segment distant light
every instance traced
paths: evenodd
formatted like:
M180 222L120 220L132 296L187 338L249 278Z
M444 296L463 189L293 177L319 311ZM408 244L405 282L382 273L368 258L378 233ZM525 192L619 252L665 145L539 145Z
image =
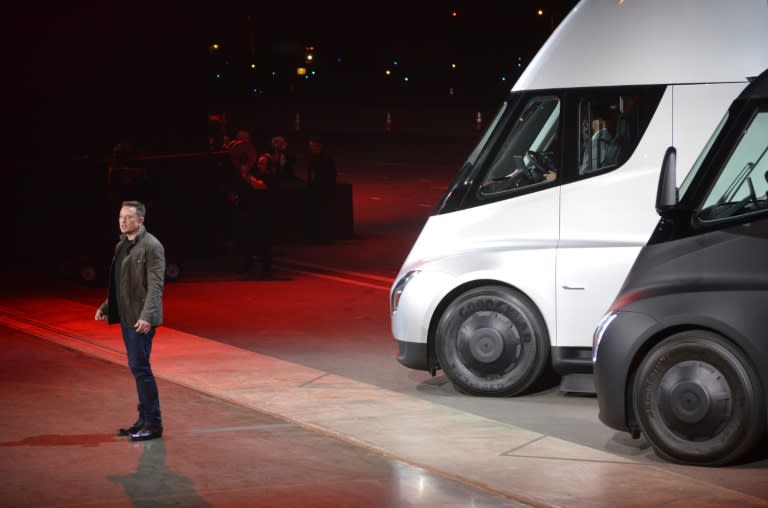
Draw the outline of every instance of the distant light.
M385 70L385 75L389 76L391 75L391 71L388 69Z
M250 65L251 69L255 69L256 67L257 66L253 63Z
M506 76L502 76L501 79L502 82L506 82L507 81L507 77Z
M304 67L297 67L296 72L297 75L300 76L306 76L307 72L307 69Z
M343 58L340 56L336 58L336 62L338 63L342 63L343 62Z
M410 77L406 76L402 79L406 82L409 82L409 78Z
M219 49L219 45L217 43L213 43L215 44L212 44L212 49L217 50Z
M543 11L542 9L539 9L537 12L538 15L541 16L542 16L544 12Z
M457 17L458 14L456 10L452 10L451 15L453 17Z
M458 66L454 63L452 63L451 66L452 69L456 69L457 67Z
M393 60L393 64L394 66L398 66L399 65L399 61L397 60Z
M316 71L314 70L313 70L309 73L313 76L317 75L316 74Z
M272 71L271 75L274 77L276 77L278 73L276 72L278 71Z
M313 55L310 53L306 55L306 61L311 62L313 59Z
M215 77L217 78L215 79L217 79L221 78L221 74L219 73L217 73Z

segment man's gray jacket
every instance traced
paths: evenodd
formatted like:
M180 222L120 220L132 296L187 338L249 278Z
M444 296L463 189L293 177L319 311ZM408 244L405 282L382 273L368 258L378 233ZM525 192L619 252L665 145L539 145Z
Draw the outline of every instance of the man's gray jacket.
M162 245L157 238L147 232L143 225L132 243L125 235L121 235L120 240L116 246L109 277L109 295L100 308L103 314L107 316L110 324L120 322L121 318L125 324L132 327L139 320L147 321L153 327L161 324L163 318L162 301L165 267L165 253ZM127 241L126 250L120 268L119 294L114 290L114 279L115 260L119 251Z

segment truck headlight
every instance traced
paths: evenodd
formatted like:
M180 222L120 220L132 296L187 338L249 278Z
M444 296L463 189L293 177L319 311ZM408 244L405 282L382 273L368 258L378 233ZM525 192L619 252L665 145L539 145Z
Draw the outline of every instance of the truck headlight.
M393 288L391 295L391 311L393 315L396 312L398 308L401 296L407 285L421 270L413 270L408 272L399 280L397 282Z
M598 348L604 334L608 327L612 322L619 314L615 312L609 312L603 316L598 325L596 329L593 337L592 358L593 364L596 360Z

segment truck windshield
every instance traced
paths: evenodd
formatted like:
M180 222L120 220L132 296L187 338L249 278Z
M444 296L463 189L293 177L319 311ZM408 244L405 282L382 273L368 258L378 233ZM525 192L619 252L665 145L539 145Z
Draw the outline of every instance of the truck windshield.
M681 200L690 186L691 182L699 171L704 160L710 151L714 142L718 137L728 118L728 112L726 112L702 151L680 186L678 193Z
M742 132L741 136L709 193L699 214L699 218L703 221L723 219L768 209L768 139L768 106L763 106L753 117L746 129Z
M517 117L507 119L507 123L499 126L504 132L499 138L494 149L491 161L480 185L480 194L489 196L510 190L556 180L559 162L558 141L560 118L560 99L555 96L538 96L530 99Z
M508 108L508 102L505 101L489 126L476 146L449 187L448 191L438 205L437 209L437 213L441 213L447 210L451 210L460 202L462 198L460 189L470 184L473 177L473 172L479 156L483 149L487 144L491 135L495 132L500 119L503 118Z

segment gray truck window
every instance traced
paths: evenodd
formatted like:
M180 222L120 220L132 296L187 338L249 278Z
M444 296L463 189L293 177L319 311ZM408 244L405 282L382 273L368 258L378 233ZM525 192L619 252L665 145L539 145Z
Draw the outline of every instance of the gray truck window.
M768 107L764 106L755 114L742 134L704 202L699 213L699 219L703 221L721 220L768 209L768 131Z
M578 162L579 174L584 175L594 172L617 168L627 160L636 147L650 119L650 113L654 111L658 101L656 97L641 90L636 90L631 93L622 92L616 93L594 92L580 97L578 110L579 118L579 141Z
M558 138L561 111L559 98L555 96L536 96L529 100L518 117L510 121L505 127L507 132L499 141L493 158L482 180L479 191L481 196L490 196L535 185L542 185L556 180L559 162L559 142Z

